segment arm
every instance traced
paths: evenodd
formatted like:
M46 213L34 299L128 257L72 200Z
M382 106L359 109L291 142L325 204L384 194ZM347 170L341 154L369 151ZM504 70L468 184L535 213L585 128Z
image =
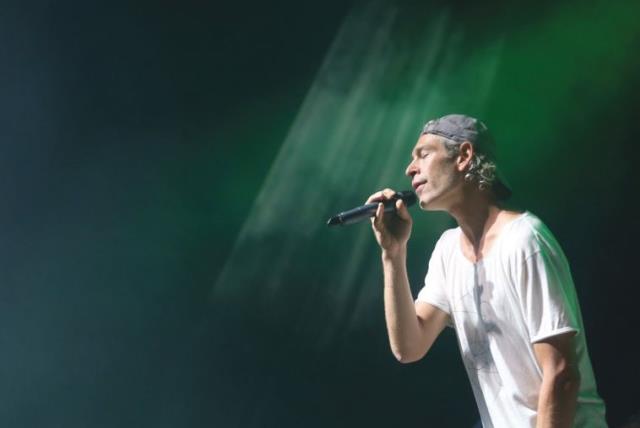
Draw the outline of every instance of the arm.
M446 325L448 314L432 305L424 302L414 302L409 285L406 270L406 258L404 254L394 259L386 256L383 251L384 289L385 316L390 343L393 354L402 363L414 362L424 357L437 337L442 331Z
M546 339L533 345L536 358L543 372L543 378L538 401L537 428L566 427L572 427L575 414L580 380L573 338L574 333L570 332Z
M396 205L397 214L385 215L382 204L379 205L376 215L372 220L372 226L377 240L382 249L382 260L384 275L384 296L385 316L391 349L395 357L401 362L406 363L416 361L423 357L445 326L448 315L443 311L427 303L420 302L414 303L409 284L406 268L406 244L410 235L412 222L411 218L405 205L399 200ZM393 196L394 192L388 188L371 196L367 203L384 200Z

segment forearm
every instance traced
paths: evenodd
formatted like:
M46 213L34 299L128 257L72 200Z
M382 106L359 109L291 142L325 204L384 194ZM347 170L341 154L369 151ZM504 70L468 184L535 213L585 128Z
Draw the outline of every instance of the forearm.
M579 386L579 375L573 372L571 375L559 376L554 377L550 376L544 377L541 387L538 401L537 428L557 428L572 427L577 405L577 397Z
M416 314L414 303L409 284L406 267L406 247L392 255L383 251L382 259L384 274L384 298L385 316L391 349L395 357L402 362L410 362L419 359L423 352L420 345L420 327L418 318Z

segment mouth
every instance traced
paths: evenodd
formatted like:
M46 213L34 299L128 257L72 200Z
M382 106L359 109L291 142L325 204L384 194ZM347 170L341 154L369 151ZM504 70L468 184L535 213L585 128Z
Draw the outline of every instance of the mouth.
M416 192L427 182L425 181L417 181L413 183L412 182L412 186Z

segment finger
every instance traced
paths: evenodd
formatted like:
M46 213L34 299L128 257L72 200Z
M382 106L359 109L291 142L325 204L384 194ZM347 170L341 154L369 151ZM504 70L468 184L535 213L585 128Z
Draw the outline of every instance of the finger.
M393 197L397 193L393 190L388 188L385 188L382 192L382 193L385 198L385 199L389 199Z
M385 201L389 199L390 199L396 195L396 193L393 189L386 188L373 194L369 197L365 203L366 204L372 203L380 201Z
M403 200L400 199L396 201L396 211L399 217L400 217L404 220L410 220L411 218L406 205L405 204Z
M378 191L370 196L365 203L366 204L368 204L384 200L383 192L382 191Z
M376 212L374 223L374 224L378 230L382 227L384 219L384 205L381 203L379 203Z
M380 204L377 205L376 210L373 216L370 217L371 224L375 227L377 224L376 220L377 221L379 213L379 206Z

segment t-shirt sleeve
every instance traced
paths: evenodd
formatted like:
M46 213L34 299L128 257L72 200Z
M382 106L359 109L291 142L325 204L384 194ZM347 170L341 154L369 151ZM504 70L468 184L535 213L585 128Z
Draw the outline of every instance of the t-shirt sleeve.
M445 274L444 263L440 240L436 245L429 260L428 269L425 279L424 285L417 296L416 301L429 303L450 315L450 309L448 299L445 290Z
M579 312L575 290L568 263L559 246L556 248L550 247L545 243L534 253L524 258L521 266L517 289L518 296L526 325L528 329L530 342L534 343L550 337L569 332L579 333Z

